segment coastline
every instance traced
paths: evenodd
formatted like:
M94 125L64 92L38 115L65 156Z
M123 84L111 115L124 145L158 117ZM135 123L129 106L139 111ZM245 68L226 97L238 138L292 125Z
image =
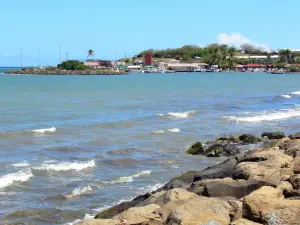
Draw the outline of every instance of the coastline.
M262 133L262 138L257 138L252 135L244 134L239 137L227 136L218 139L209 144L214 145L254 144L259 142L263 143L262 147L247 151L234 152L224 161L199 171L190 171L172 179L162 187L155 191L138 196L131 201L123 202L100 212L92 219L88 219L75 224L90 225L104 225L159 224L182 224L223 225L227 224L238 225L273 224L299 224L300 200L296 200L300 197L300 133L287 136L280 132ZM186 150L191 154L205 154L209 148L204 149L202 143L198 142ZM191 149L197 149L202 151L190 152ZM220 155L225 155L225 151Z
M6 72L3 73L6 75L61 75L65 76L70 75L125 75L129 74L125 71L123 70L62 70L58 69L52 70L41 69L37 69L29 70L31 69L27 69L25 70L10 70Z

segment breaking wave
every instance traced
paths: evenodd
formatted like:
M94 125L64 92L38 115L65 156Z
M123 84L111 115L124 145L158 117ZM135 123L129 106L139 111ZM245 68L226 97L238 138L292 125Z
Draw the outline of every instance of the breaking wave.
M10 166L17 167L28 167L31 165L26 161L22 161L24 162L16 163L15 163Z
M166 114L157 114L157 116L161 116L162 117L167 116L176 118L181 119L188 118L192 115L196 113L196 111L194 110L189 110L191 111L179 112L170 112Z
M11 185L16 182L25 182L29 180L33 175L30 169L26 170L22 170L18 172L5 175L0 177L0 188L4 188L10 185Z
M174 128L172 129L168 129L169 132L176 133L180 132L180 129L178 128Z
M46 133L52 133L56 132L56 127L52 127L50 128L40 129L32 130L32 132L37 133L43 134Z
M95 190L95 187L91 185L87 185L87 186L76 188L70 193L69 193L63 196L66 197L64 198L71 199L77 197L79 197L81 195L86 194Z
M88 168L92 168L96 167L96 164L94 160L90 160L92 161L84 162L67 162L55 164L43 164L40 166L32 168L36 170L57 171L67 171L71 170L80 171Z
M258 122L265 121L282 120L300 116L300 108L295 108L297 109L284 109L276 111L267 111L259 113L255 113L254 115L246 117L228 116L224 116L224 118L225 118L232 121L241 122Z
M121 177L115 180L111 181L102 181L102 183L107 184L112 184L125 183L129 183L133 181L135 179L142 176L149 175L153 172L150 170L145 170L140 172L139 172L135 174L134 175Z
M300 95L300 91L297 91L293 92L289 93L289 94L296 95Z
M281 97L289 99L292 98L289 94L285 94L281 95Z

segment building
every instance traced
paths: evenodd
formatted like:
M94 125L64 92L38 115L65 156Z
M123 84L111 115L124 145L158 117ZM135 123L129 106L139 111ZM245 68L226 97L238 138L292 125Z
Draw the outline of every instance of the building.
M144 59L144 65L147 66L151 66L153 62L151 61L153 61L152 58L152 54L149 52L145 54Z
M206 70L208 65L209 64L203 63L169 63L167 64L166 65L167 69L172 70L178 72L188 72L199 71Z
M244 55L240 56L234 56L234 58L239 59L254 59L260 61L266 61L268 58L268 56L266 55ZM272 55L269 57L269 60L273 61L277 61L279 59L279 55Z
M85 65L89 67L94 67L94 68L96 67L109 68L113 67L113 65L112 61L108 60L93 59L89 59L87 60L85 61L87 62L84 62Z

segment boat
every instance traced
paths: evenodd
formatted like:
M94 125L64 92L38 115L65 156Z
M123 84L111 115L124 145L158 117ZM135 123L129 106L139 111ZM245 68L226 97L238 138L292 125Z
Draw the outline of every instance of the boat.
M271 71L271 74L285 74L285 72L281 71Z

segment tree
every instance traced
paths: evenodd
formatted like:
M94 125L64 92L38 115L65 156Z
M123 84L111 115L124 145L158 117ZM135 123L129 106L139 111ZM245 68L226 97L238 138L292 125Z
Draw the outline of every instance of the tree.
M250 44L243 44L242 46L241 44L241 49L247 54L254 54L256 51L257 53L257 51L256 47Z
M94 52L91 48L88 52L88 54L87 58L91 57L94 58Z
M83 70L87 69L87 66L84 65L84 63L77 60L67 60L69 61L65 61L58 65L58 68L65 70Z

